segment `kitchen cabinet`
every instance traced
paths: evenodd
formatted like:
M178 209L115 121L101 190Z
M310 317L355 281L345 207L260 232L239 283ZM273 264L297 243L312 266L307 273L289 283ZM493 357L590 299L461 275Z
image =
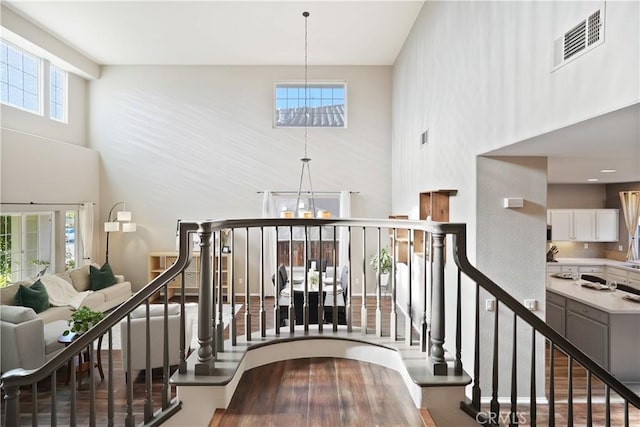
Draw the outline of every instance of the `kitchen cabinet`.
M551 327L564 336L565 334L565 311L566 299L563 297L547 291L546 296L546 321Z
M640 354L640 312L631 310L611 311L598 303L603 299L617 298L608 292L600 293L591 290L583 291L578 287L573 287L565 281L555 278L554 290L546 289L546 322L554 329L563 335L577 347L623 382L637 383L640 379L640 358L628 356Z
M619 215L617 209L553 209L548 211L548 219L552 228L552 240L561 241L596 242L603 242L618 241L618 219Z
M608 359L609 343L608 324L601 322L590 317L590 314L604 314L606 322L606 315L607 314L573 301L568 301L574 303L574 306L568 305L566 313L566 338L579 348L586 354L603 367L609 369Z

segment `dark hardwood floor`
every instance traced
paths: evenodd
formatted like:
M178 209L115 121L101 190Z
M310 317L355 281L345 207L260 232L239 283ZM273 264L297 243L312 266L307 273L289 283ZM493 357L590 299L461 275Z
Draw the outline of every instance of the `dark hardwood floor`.
M217 418L218 425L277 425L316 426L389 425L404 426L423 425L420 413L412 404L406 388L396 372L376 365L343 359L312 358L279 362L245 372L228 410ZM568 377L567 358L560 352L555 352L556 426L566 426ZM114 351L113 379L115 400L116 425L123 425L126 408L126 385L118 351ZM576 366L574 370L574 426L585 426L587 417L586 392L586 375L583 369ZM66 367L57 372L57 425L69 425L70 417L71 386L65 385ZM110 377L107 366L107 350L102 351L105 380L100 381L96 370L96 425L106 425L108 381ZM38 384L37 390L39 415L36 425L49 425L51 421L51 379L46 379ZM77 393L77 425L88 425L90 395L86 377ZM604 386L593 380L593 426L604 426L605 408L603 402ZM145 376L142 372L134 381L134 415L137 423L142 422L145 397ZM31 409L32 389L28 387L21 390L21 425L31 425ZM157 410L162 394L162 372L153 371L152 397ZM623 426L624 407L612 394L612 426ZM253 318L252 331L258 331L258 299L251 297L250 308ZM538 404L538 426L548 425L548 406ZM266 299L267 328L273 328L273 299ZM630 408L630 427L640 427L640 410ZM354 325L360 325L360 301L354 297ZM368 299L370 325L374 325L375 313L375 298ZM238 333L244 333L244 306L238 314ZM521 405L517 408L523 413L524 425L529 425L529 406ZM388 313L390 306L389 300L384 298L382 306L383 313ZM388 333L389 325L387 318L382 330ZM501 411L508 411L508 405L503 405ZM175 387L169 392L175 397ZM203 410L212 410L203 405Z
M344 359L322 358L312 358L283 361L252 369L244 374L229 406L218 425L226 427L237 426L395 426L423 426L422 418L414 405L398 372L377 365Z

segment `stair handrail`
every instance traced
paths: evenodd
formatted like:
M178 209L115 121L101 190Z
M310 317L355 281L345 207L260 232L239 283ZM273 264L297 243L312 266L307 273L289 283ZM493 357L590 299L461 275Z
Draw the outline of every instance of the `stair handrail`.
M37 369L27 370L20 368L13 369L3 373L0 379L0 388L5 390L5 401L8 418L12 413L17 414L17 392L19 387L29 385L40 381L50 376L55 371L68 363L71 359L117 324L134 310L181 273L191 263L193 240L190 234L198 230L198 222L181 222L179 226L179 234L180 250L175 263L120 305L107 314L104 318L87 331L74 340L63 350ZM9 417L7 422L10 426Z
M545 322L529 310L517 300L471 264L466 255L466 228L464 224L453 232L453 254L454 260L459 269L480 286L487 291L524 321L552 342L556 346L600 379L619 395L635 407L640 409L640 396L636 394L608 371L593 360Z

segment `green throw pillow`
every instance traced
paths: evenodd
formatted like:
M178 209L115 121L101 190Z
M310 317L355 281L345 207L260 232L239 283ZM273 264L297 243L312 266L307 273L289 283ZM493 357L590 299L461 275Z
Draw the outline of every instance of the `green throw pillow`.
M113 285L117 283L116 277L114 275L109 263L106 263L99 269L91 265L89 274L90 278L90 290L97 291L106 288Z
M15 301L16 305L28 307L33 309L35 313L39 313L50 307L49 298L45 287L39 279L34 284L28 287L21 285L16 294Z

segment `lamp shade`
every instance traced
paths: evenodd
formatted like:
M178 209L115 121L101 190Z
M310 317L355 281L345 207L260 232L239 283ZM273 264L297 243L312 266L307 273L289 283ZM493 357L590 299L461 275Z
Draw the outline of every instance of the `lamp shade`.
M126 233L129 232L135 232L136 230L136 223L130 222L128 223L123 223L122 226L122 231Z
M131 221L132 217L132 215L131 211L118 211L117 214L117 220L120 221Z
M104 231L107 232L114 232L119 231L119 225L121 225L117 222L105 222L104 225Z

